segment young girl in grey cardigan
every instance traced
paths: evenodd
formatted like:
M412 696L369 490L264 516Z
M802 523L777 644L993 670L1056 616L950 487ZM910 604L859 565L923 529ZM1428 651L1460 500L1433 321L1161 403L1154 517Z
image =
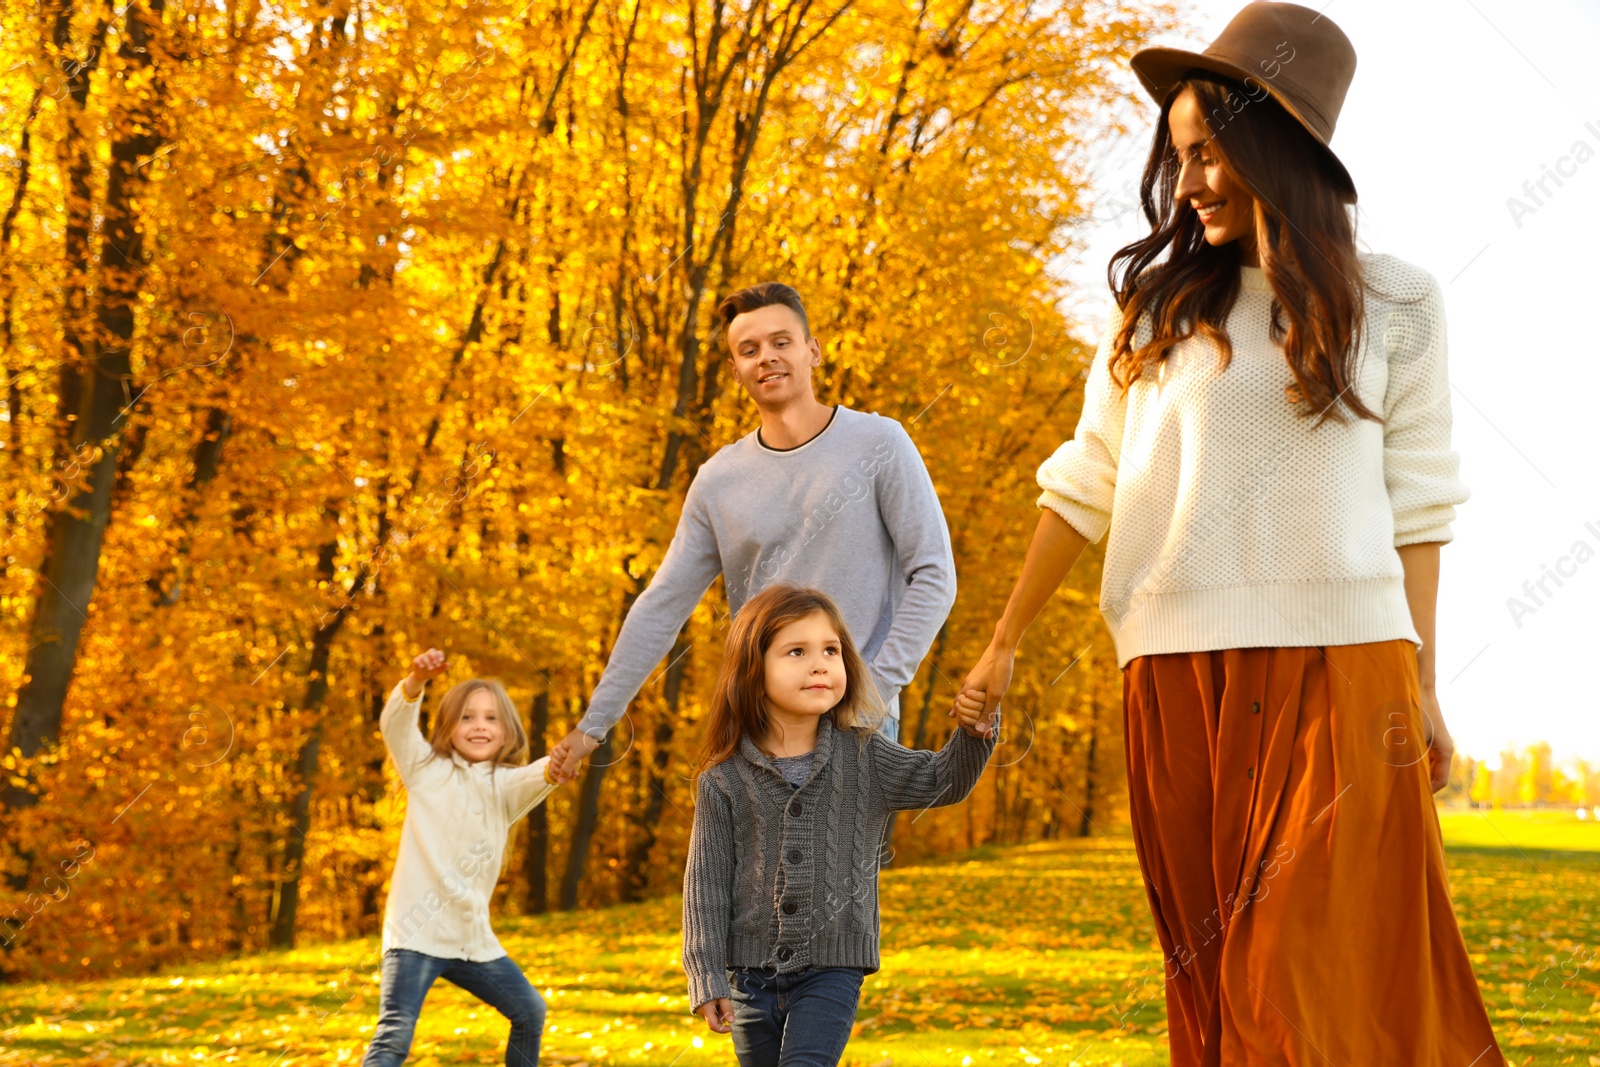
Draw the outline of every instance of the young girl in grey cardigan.
M879 969L877 878L881 843L890 812L954 804L965 798L980 778L996 738L959 728L939 752L907 749L876 731L875 718L885 712L835 602L815 589L775 583L747 602L734 620L702 750L696 808L684 881L683 958L692 1006L716 1033L731 1033L740 1067L835 1067L854 1024L863 977Z

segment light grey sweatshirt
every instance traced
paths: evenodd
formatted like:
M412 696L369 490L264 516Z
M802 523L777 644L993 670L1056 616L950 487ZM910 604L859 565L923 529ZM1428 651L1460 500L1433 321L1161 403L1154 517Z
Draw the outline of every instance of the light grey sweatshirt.
M884 732L898 738L898 693L909 683L955 601L956 583L949 533L932 481L914 443L897 420L838 406L824 431L798 447L781 451L763 445L756 431L717 451L699 470L690 485L674 537L653 580L631 607L579 728L602 739L669 651L675 637L718 574L723 573L731 612L773 582L786 581L822 590L835 600L891 714Z

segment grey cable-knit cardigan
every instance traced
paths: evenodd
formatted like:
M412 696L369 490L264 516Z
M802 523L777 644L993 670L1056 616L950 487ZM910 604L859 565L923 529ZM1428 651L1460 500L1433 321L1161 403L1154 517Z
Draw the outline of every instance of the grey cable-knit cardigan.
M869 974L879 969L879 915L877 887L881 842L890 811L950 805L963 800L977 783L993 751L995 738L974 738L958 728L940 751L907 749L876 732L864 740L834 727L832 713L821 717L811 774L799 789L792 788L749 737L742 738L738 754L701 773L684 880L682 956L692 1009L730 993L725 972L729 967L762 966L788 974L813 966L858 966Z

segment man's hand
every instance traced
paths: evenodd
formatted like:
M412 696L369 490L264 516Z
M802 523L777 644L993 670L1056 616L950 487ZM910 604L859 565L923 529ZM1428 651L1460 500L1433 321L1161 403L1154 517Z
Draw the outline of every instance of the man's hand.
M1421 689L1421 706L1427 728L1428 760L1432 792L1437 793L1448 785L1455 751L1454 740L1445 723L1436 692L1432 685Z
M576 778L583 760L593 753L601 743L579 730L574 729L551 750L547 769L551 780L557 783L565 783Z
M734 1009L730 998L722 997L706 1002L695 1010L703 1017L712 1031L719 1033L729 1033L734 1016Z
M1011 681L1015 655L1014 651L991 644L964 681L961 692L957 696L948 715L956 717L961 728L971 736L979 737L991 735L996 727L1001 700Z

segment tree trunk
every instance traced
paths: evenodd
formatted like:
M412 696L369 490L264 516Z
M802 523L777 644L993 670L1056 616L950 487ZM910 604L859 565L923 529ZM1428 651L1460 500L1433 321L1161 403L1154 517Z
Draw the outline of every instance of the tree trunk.
M163 571L152 576L145 582L157 606L167 607L176 604L182 595L183 584L194 535L201 494L218 473L223 446L231 434L233 426L232 415L221 407L213 407L207 412L206 425L194 450L193 470L177 522L182 532L174 557Z
M929 657L927 678L911 746L919 750L924 744L936 688L935 681L938 676L938 665L941 659L948 631L948 623L944 623L937 634ZM898 812L891 812L886 827L880 850L882 861L879 867L886 868L892 864L894 858L893 837L896 829Z
M549 828L547 805L542 803L532 810L527 817L528 829L524 868L527 884L524 906L524 914L543 914L549 910L547 893ZM545 737L549 724L549 690L544 688L534 697L531 710L530 735L531 755L536 759L547 754Z
M379 869L386 861L382 859L373 859L361 863L353 879L360 888L358 920L376 919L381 923L382 903L380 891L382 878ZM386 680L380 672L380 665L375 662L368 665L367 695L367 723L374 732L379 731L382 711L387 701ZM383 767L386 759L386 749L380 744L373 759L366 762L364 778L358 795L369 805L381 800L385 787ZM375 647L382 648L385 628L381 621L371 628L370 636ZM382 830L375 820L366 825L373 831ZM380 487L380 499L386 498L386 492Z
M599 796L603 777L610 763L613 749L612 740L609 734L596 750L586 770L581 785L577 819L575 823L567 867L564 873L559 902L561 910L572 910L577 907L579 890L589 849L598 822Z
M1081 809L1078 835L1081 839L1089 837L1093 829L1093 816L1096 800L1095 791L1097 768L1098 715L1099 699L1097 690L1091 694L1088 744L1086 753L1084 783L1084 802Z
M647 794L644 806L635 821L636 831L626 854L622 898L623 902L635 902L645 899L649 886L649 860L657 839L659 823L667 798L665 790L672 755L671 747L680 706L690 640L687 623L675 640L665 678L665 707L653 730L653 756L646 774Z
M36 90L23 121L19 144L16 151L17 176L11 200L0 223L0 269L3 273L4 302L0 309L0 351L12 351L14 337L13 310L15 287L11 272L17 261L12 246L14 225L28 189L32 158L32 124L38 113L43 93L42 88ZM4 448L14 459L21 456L22 395L19 381L23 376L12 372L8 363L5 368L7 383L6 407L8 419L8 438ZM5 562L0 559L0 574L4 573Z
M102 342L90 344L85 362L62 368L63 382L71 380L71 389L62 395L79 398L67 434L69 463L89 462L88 489L74 493L66 508L48 513L45 556L40 567L23 681L17 695L7 748L30 758L57 739L79 645L95 589L118 457L116 424L131 399L131 349L145 240L137 203L147 179L138 164L161 144L154 104L161 91L158 78L118 101L103 214L104 258L93 301ZM133 74L150 66L152 30L143 7L129 5L119 57ZM30 786L8 785L2 795L7 809L35 806L39 798ZM74 195L69 212L69 224L86 226L91 204L76 201L78 175L73 175ZM159 18L161 0L153 0L150 12ZM70 18L70 10L58 16L58 42L63 31L59 19ZM87 284L87 269L74 290ZM80 253L87 268L86 243Z
M328 690L327 674L334 640L365 580L364 570L354 579L343 604L325 617L313 636L307 686L302 706L313 716L313 725L298 754L294 768L299 787L287 813L290 825L283 839L283 864L280 870L281 889L275 898L269 942L273 948L293 948L295 941L300 881L310 823L310 810L318 764L322 729L322 710ZM318 574L322 582L331 582L334 576L338 540L336 534L319 549ZM337 511L329 507L330 515L337 526Z

